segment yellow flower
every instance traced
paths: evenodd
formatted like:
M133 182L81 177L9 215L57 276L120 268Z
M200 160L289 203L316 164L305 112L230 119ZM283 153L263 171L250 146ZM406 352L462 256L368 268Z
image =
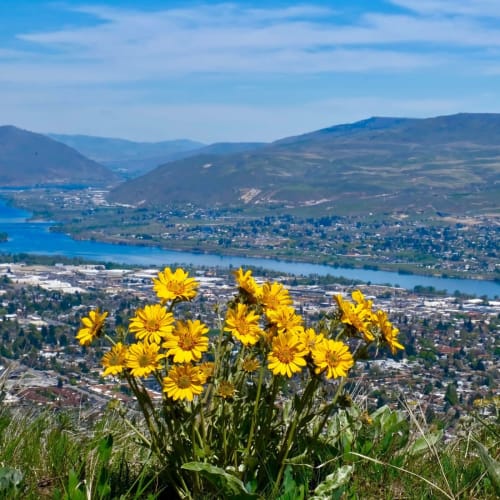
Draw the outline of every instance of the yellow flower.
M404 346L400 344L397 340L397 336L399 332L398 328L393 327L392 323L389 321L385 312L379 309L376 313L376 318L381 332L393 355L397 353L397 349L404 349Z
M324 336L321 334L317 334L313 328L307 328L297 332L298 337L308 351L312 350L324 340Z
M304 359L308 352L296 335L283 333L280 333L273 339L271 351L268 355L268 366L274 375L285 375L289 377L298 372L306 365L306 360Z
M478 398L473 401L473 406L481 408L487 406L488 406L488 400L486 399Z
M260 367L260 363L258 359L250 357L243 359L242 366L242 370L248 373L251 373L257 371Z
M335 378L347 375L347 371L354 365L354 361L347 345L340 341L335 341L330 339L326 339L320 343L311 351L314 363L316 366L315 373L318 374L326 370L325 374L327 378Z
M135 334L136 338L151 343L155 343L159 344L165 336L173 331L173 326L174 318L172 313L166 311L164 307L158 304L147 305L142 309L136 310L136 316L130 319L130 324L129 328L131 332Z
M166 356L174 356L173 361L176 363L187 363L201 359L202 353L208 350L208 338L206 334L208 330L207 326L202 323L198 320L189 320L185 321L178 321L175 326L173 333L167 335L166 340L162 345L167 351Z
M163 390L168 396L176 401L180 399L192 401L195 395L201 394L203 387L203 379L200 373L200 368L189 364L184 364L182 365L177 365L172 367L168 373L168 376L163 378Z
M224 399L230 398L234 397L235 392L235 388L233 384L232 383L228 381L222 380L219 385L216 394Z
M139 342L140 343L131 344L129 347L126 360L126 367L130 369L133 376L140 377L146 377L159 368L159 362L164 356L159 353L159 344Z
M275 309L269 309L266 311L266 315L270 322L276 325L279 332L294 332L302 328L302 317L296 314L296 312L294 308L290 306L280 306Z
M196 296L198 285L194 278L189 277L189 274L179 267L173 273L169 267L166 267L163 272L158 272L158 278L153 278L154 286L153 288L159 298L164 302L176 300L182 300L187 301L192 299Z
M371 425L373 422L373 420L367 411L364 411L361 415L361 421L364 423L368 425Z
M262 287L258 285L252 275L252 271L248 269L245 273L241 267L233 273L236 279L239 288L255 300L258 300L262 295Z
M370 300L366 300L363 294L360 290L354 290L352 293L352 297L355 302L360 306L368 311L372 312L372 301Z
M208 380L207 379L213 376L215 369L215 363L213 362L205 362L198 365L198 366L203 383L204 383Z
M257 343L263 332L259 326L259 316L253 311L248 309L248 306L244 304L238 303L235 309L229 309L226 316L226 320L224 330L230 332L231 334L245 345L253 345Z
M99 307L94 310L90 311L88 316L81 319L83 327L77 333L76 337L79 341L81 345L86 346L90 345L95 338L99 336L103 328L105 320L108 315L108 312L103 312L102 315L99 311Z
M285 289L282 284L274 282L275 283L264 283L262 290L262 302L264 306L268 309L278 309L279 307L288 306L292 305L292 300L289 294L288 290Z
M128 350L120 341L113 346L109 352L105 353L102 359L102 364L105 369L102 374L104 376L113 375L117 375L121 373L125 369L126 365L126 361Z
M341 322L352 326L362 334L365 340L369 342L374 340L374 336L369 327L372 325L373 314L363 306L358 304L357 306L347 301L344 301L341 295L336 295L335 298L342 314L341 318Z

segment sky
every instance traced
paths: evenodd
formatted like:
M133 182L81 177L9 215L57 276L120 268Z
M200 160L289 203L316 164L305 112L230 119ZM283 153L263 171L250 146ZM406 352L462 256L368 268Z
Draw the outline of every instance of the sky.
M463 112L500 112L500 0L337 0L309 2L262 1L88 0L77 1L0 0L0 125L11 124L31 131L117 137L144 142L187 138L208 143L223 141L267 141L376 116L428 117Z

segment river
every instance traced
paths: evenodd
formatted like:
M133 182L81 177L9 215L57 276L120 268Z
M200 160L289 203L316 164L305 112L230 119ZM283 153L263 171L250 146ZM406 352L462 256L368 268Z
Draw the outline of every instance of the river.
M271 259L251 258L171 251L158 248L75 240L64 234L48 231L53 222L34 222L29 220L31 213L6 205L5 201L0 200L0 232L6 232L9 238L7 242L0 243L0 253L23 253L49 255L62 255L68 257L78 257L94 261L109 262L142 266L162 266L176 264L187 264L195 266L226 267L258 267L298 275L329 275L355 279L376 284L388 284L413 290L414 286L433 287L438 290L445 290L449 293L459 292L492 298L500 296L500 284L490 281L430 277L415 275L404 275L393 272L360 269L338 268L322 265L280 261Z

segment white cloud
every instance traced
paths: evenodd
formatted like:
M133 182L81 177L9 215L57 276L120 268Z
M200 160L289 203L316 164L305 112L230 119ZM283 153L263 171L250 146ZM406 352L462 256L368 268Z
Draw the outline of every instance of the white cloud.
M45 32L19 34L18 38L31 44L38 59L35 65L21 57L18 61L0 62L0 81L27 81L37 75L41 82L75 83L80 78L82 82L131 81L165 78L173 75L218 72L231 74L244 73L309 73L389 70L394 71L442 65L455 60L450 54L454 47L466 45L480 48L500 46L500 32L473 19L450 19L404 15L366 13L351 25L341 24L333 11L321 7L301 6L282 8L245 8L231 3L187 8L166 9L158 12L136 11L106 7L80 7L73 9L94 16L100 21L95 25ZM432 43L435 49L432 55L426 49ZM39 48L50 50L37 52Z
M496 17L500 17L500 2L497 0L388 0L393 4L410 10L424 14L457 15L462 15L482 17L491 16Z
M433 82L440 83L440 95L448 95L440 78L459 81L462 76L481 75L492 80L499 71L500 31L496 19L500 18L500 1L388 0L404 9L388 13L368 9L347 24L345 14L328 8L306 4L286 7L251 7L228 3L215 5L207 3L191 7L165 8L154 12L136 9L115 8L108 6L71 6L70 10L86 14L86 25L72 26L62 22L63 28L19 34L0 50L0 118L3 123L12 123L34 130L128 137L132 139L157 140L184 136L205 141L228 140L265 140L287 136L342 122L354 121L371 115L428 116L465 111L489 111L500 108L496 94L485 97L465 83L457 90L449 83L453 99L433 98ZM226 89L233 85L249 84L249 89L227 97L214 91L218 78ZM171 98L168 91L189 80L190 91L178 91L177 97ZM294 100L293 92L303 84L306 89ZM397 77L399 88L390 87L392 75ZM321 96L311 100L317 83ZM337 99L325 99L324 95L336 95ZM209 82L210 96L203 85ZM349 89L352 80L359 85Z

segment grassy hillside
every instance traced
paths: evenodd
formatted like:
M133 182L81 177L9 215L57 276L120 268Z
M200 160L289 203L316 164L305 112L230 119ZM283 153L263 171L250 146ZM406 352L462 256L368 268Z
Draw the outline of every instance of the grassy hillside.
M0 186L25 186L48 185L58 186L71 185L105 185L117 182L118 176L107 168L87 158L68 146L45 136L10 126L1 126L0 131Z
M325 461L333 458L330 467L333 471L330 482L323 485L323 495L313 491L314 472L301 468L300 464L290 466L281 499L313 498L383 498L388 500L406 498L433 499L439 498L477 500L498 499L494 481L494 466L498 467L498 450L494 447L498 439L498 423L464 420L458 436L446 442L434 439L441 434L421 421L416 421L407 413L382 409L373 415L372 423L357 430L347 429L348 439L324 450ZM0 470L0 497L14 499L84 499L88 498L113 499L161 499L166 493L161 468L145 447L139 445L125 422L122 409L108 409L104 414L88 413L10 411L7 407L0 407L0 455L2 459ZM168 498L176 498L171 491Z
M283 139L260 149L229 155L200 155L163 165L142 177L117 187L110 196L113 201L150 206L159 206L174 202L212 205L217 204L282 206L288 208L315 207L322 212L334 212L347 204L350 210L384 210L433 208L444 211L488 211L495 207L500 193L500 114L460 114L451 116L423 119L374 118L348 125L333 127L300 136Z

